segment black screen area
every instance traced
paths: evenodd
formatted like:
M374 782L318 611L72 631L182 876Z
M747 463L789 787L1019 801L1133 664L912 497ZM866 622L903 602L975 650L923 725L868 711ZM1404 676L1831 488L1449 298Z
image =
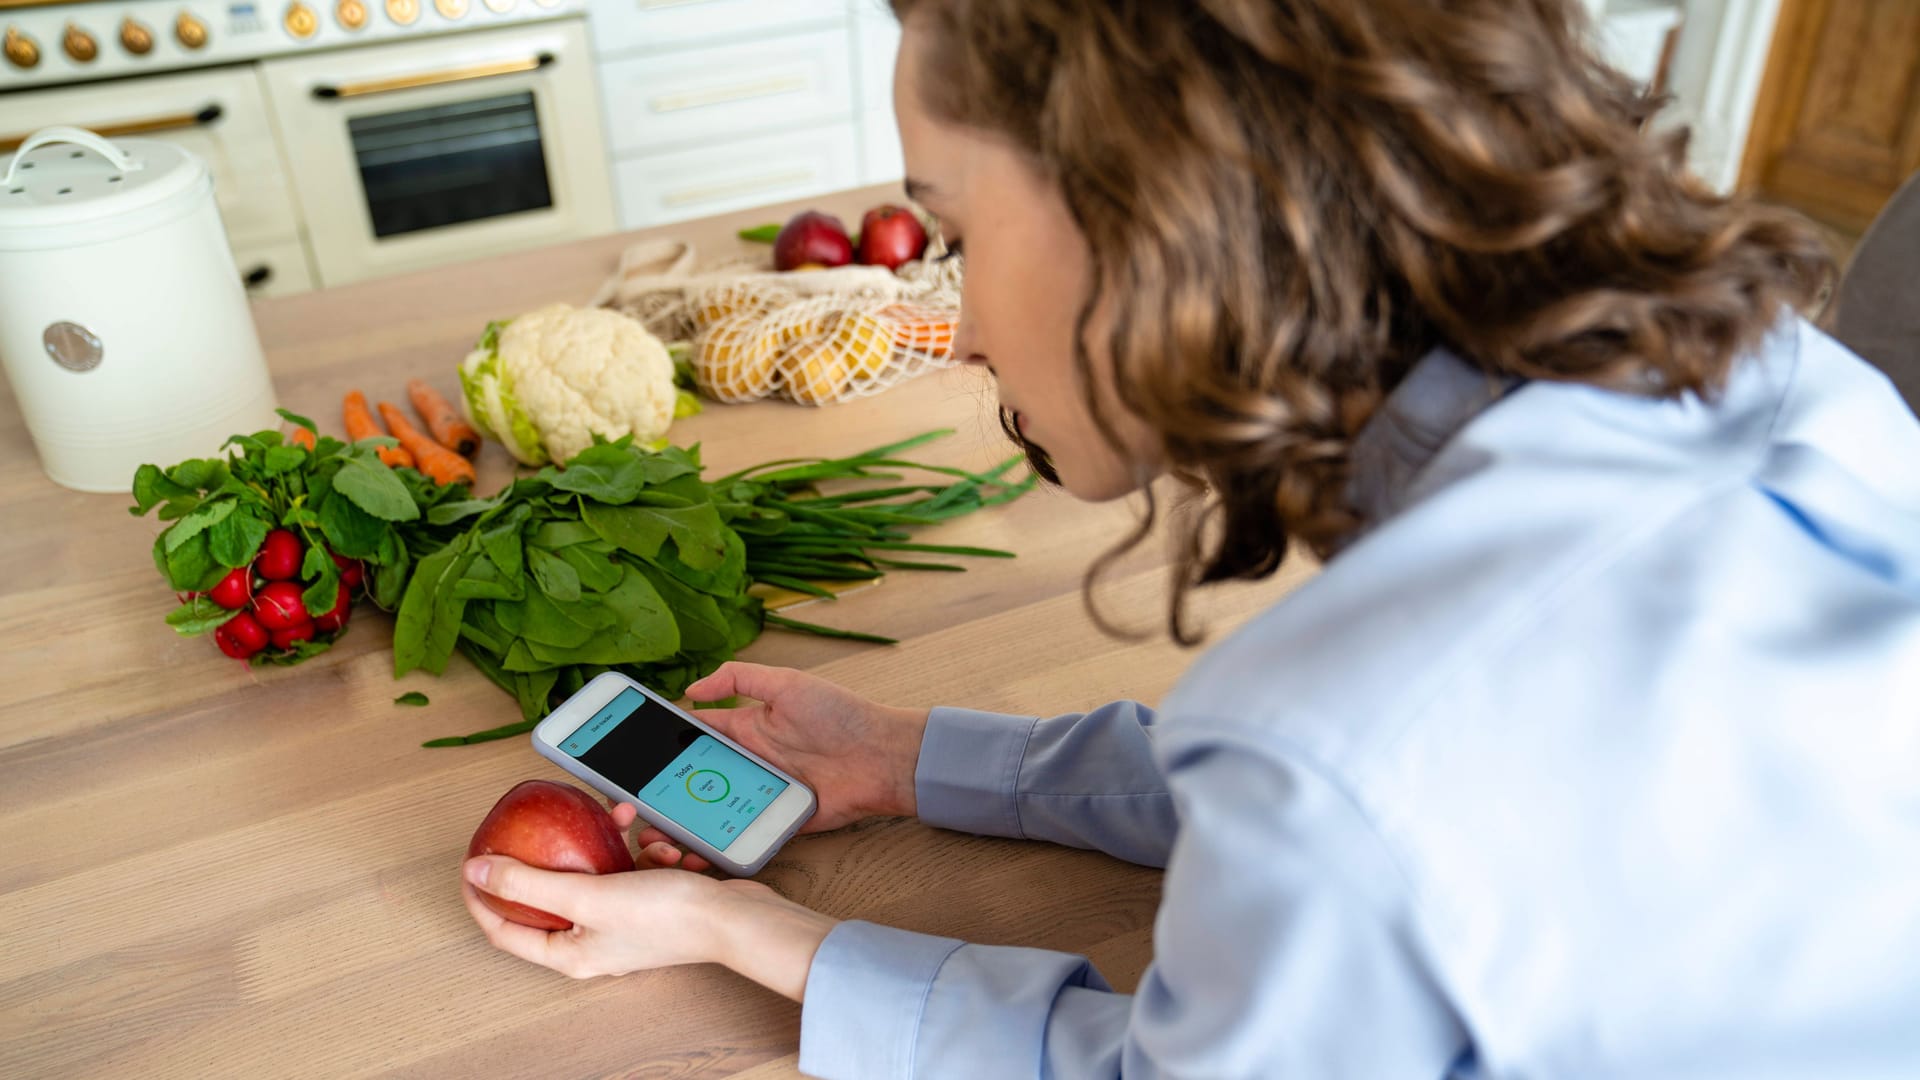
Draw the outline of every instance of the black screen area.
M704 733L652 699L630 689L623 692L561 743L561 748L630 793L637 793ZM585 749L576 753L575 745L585 745Z

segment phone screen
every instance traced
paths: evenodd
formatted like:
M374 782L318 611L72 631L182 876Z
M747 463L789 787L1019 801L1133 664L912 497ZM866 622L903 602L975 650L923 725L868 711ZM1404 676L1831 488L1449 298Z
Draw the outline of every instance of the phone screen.
M788 786L787 782L639 691L627 687L560 743L561 749L722 852Z

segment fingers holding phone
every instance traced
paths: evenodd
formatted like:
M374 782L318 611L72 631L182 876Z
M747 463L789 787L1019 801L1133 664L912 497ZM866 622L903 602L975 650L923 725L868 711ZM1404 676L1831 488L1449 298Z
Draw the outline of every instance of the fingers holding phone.
M688 700L708 701L739 697L754 699L748 704L723 709L697 710L694 716L807 782L818 796L819 807L802 832L825 831L874 815L912 815L916 808L912 782L927 718L926 710L898 709L874 703L830 681L797 670L733 661L688 688Z

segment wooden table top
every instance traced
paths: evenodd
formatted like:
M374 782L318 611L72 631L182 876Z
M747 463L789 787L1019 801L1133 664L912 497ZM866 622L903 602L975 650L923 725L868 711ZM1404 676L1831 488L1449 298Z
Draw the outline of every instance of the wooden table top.
M454 749L422 750L421 741L517 720L517 705L459 658L444 677L391 678L391 619L365 605L334 650L295 669L251 668L222 657L209 640L177 638L161 621L175 601L148 557L159 522L127 514L128 497L71 493L46 480L11 392L0 394L0 977L0 1076L793 1077L799 1008L713 965L578 983L491 949L461 906L457 870L473 830L498 796L525 777L567 778L519 739ZM1133 643L1102 636L1082 608L1082 573L1134 520L1131 504L1091 506L1046 491L924 532L922 540L1013 549L1017 560L978 561L967 574L898 573L877 588L801 609L803 618L899 637L891 648L768 632L743 658L809 669L890 704L956 704L1049 716L1121 697L1157 700L1191 659L1160 633L1165 555L1155 546L1132 556L1102 591L1107 612L1153 637ZM1149 959L1160 874L1085 851L955 834L908 821L874 821L791 843L760 877L819 911L984 942L1054 948L1088 954L1117 986L1130 989ZM338 401L349 387L400 402L407 377L422 375L453 396L456 365L487 321L556 300L586 303L635 233L256 304L255 314L281 403L339 433ZM923 452L929 460L979 466L1006 456L984 375L955 368L844 406L714 405L673 430L721 472L781 456L846 454L940 426L958 433ZM1216 634L1272 602L1309 572L1296 562L1270 582L1221 589L1200 607ZM695 241L706 258L736 252L738 226L784 220L798 203L655 230ZM808 201L852 220L897 189L871 188ZM511 473L504 450L484 449L480 487L491 491ZM431 696L425 709L391 704L409 689Z

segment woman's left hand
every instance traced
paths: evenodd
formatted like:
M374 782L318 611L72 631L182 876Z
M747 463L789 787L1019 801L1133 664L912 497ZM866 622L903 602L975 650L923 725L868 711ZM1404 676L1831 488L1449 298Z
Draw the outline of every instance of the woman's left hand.
M682 854L672 845L659 840L642 846L634 872L599 875L545 871L497 854L466 860L461 889L468 909L493 946L576 979L692 963L718 962L795 1000L800 1000L813 954L836 922L778 896L763 885L748 881L719 881L677 867ZM483 905L475 889L561 916L574 924L570 930L549 932L510 922ZM633 822L632 806L619 806L612 812L623 829Z

